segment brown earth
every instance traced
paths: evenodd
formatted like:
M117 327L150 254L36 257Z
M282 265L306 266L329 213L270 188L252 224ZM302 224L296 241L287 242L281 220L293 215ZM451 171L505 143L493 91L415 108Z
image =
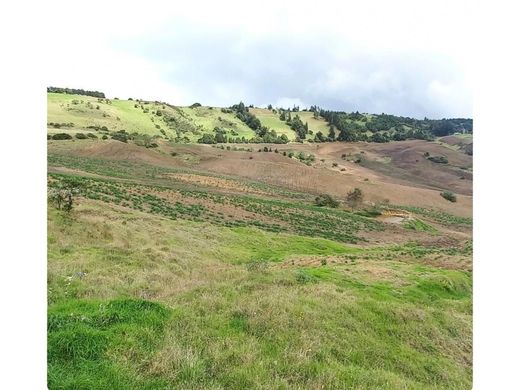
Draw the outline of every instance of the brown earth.
M159 149L150 149L116 141L86 141L82 142L49 141L49 153L60 153L113 160L121 160L167 167L179 167L201 172L223 174L281 186L293 190L315 194L328 193L339 198L344 198L348 191L358 186L365 194L365 200L369 202L381 202L386 200L394 204L416 206L437 209L456 215L468 217L472 215L472 178L460 179L457 166L472 167L472 158L462 152L436 143L417 140L396 142L384 144L364 143L338 143L269 145L273 150L277 148L281 153L256 152L262 145L235 145L239 147L253 147L255 152L229 151L205 145L179 145L171 146L162 141ZM283 156L282 151L301 151L314 154L316 159L312 166L308 166L294 158ZM445 155L449 161L449 165L431 163L422 156L427 151L432 155ZM361 154L368 162L366 166L343 160L340 156ZM451 203L440 196L440 192L446 189L457 194L457 203ZM338 167L332 167L332 162L338 162ZM173 151L178 155L172 156Z

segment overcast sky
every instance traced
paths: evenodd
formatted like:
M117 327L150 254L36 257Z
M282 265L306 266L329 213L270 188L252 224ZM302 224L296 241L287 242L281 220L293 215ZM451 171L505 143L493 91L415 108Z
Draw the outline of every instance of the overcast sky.
M377 113L382 112L421 118L472 117L471 65L471 1L380 1L334 2L320 1L276 2L264 1L259 2L233 1L183 2L173 6L173 2L128 2L120 3L91 1L72 6L70 2L58 2L50 12L61 22L48 23L50 59L46 77L47 85L99 90L111 97L159 100L181 105L199 102L205 105L226 106L242 101L247 104L291 107L295 104L305 107L315 104L328 109Z

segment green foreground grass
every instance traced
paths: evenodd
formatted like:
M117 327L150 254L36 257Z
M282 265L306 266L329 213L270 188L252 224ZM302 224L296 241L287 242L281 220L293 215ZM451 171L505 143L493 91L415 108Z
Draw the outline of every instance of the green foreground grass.
M434 250L409 247L362 249L327 240L261 230L254 227L229 227L181 219L172 220L165 217L83 197L70 214L48 207L49 389L105 389L350 388L467 389L471 387L471 272L434 267L420 261L423 255ZM435 256L450 256L441 251ZM414 261L406 260L414 253Z

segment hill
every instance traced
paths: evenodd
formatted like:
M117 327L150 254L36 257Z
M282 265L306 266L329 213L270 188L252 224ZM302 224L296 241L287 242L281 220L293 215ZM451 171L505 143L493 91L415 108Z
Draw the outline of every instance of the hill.
M48 134L70 133L71 139L48 139L48 388L147 389L184 388L296 388L409 389L472 388L472 156L467 149L472 135L380 142L313 142L313 136L331 127L324 117L309 111L291 112L291 122L297 115L309 128L306 142L260 143L266 126L294 141L298 134L280 117L281 111L256 108L177 107L165 103L111 99L77 94L49 93ZM205 144L196 142L203 137L208 140L224 137L228 142ZM361 199L353 204L347 194L360 189ZM440 195L452 191L454 203ZM340 121L335 135L346 132Z
M437 136L447 136L454 133L472 131L472 119L420 120L383 114L379 115L329 111L313 106L307 110L276 108L270 109L247 107L242 103L229 108L207 107L197 104L187 107L175 106L162 102L154 101L107 99L102 92L65 89L50 87L48 94L48 134L66 133L73 135L78 131L96 135L96 131L103 131L107 138L111 134L123 131L133 135L165 138L176 142L189 143L197 142L210 144L220 142L238 143L245 142L258 143L267 142L284 143L303 140L310 142L351 141L362 141L383 143L393 140L420 139L431 140Z

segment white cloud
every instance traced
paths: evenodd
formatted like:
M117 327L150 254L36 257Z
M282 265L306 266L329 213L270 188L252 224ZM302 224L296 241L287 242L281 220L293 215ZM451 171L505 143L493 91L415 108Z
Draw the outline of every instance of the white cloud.
M190 104L195 101L213 105L230 105L241 100L247 103L283 102L303 106L314 104L333 109L396 113L404 115L436 117L471 114L471 2L442 0L421 2L401 0L391 2L370 0L361 2L284 2L266 1L256 4L237 1L183 3L155 2L89 2L80 7L64 3L49 9L56 23L49 23L49 51L51 61L47 74L48 84L102 90L109 95L166 100L175 104Z
M303 108L307 108L311 105L308 105L298 98L284 97L277 99L275 103L274 102L274 107L287 108L293 108L293 106L298 106L302 109Z

